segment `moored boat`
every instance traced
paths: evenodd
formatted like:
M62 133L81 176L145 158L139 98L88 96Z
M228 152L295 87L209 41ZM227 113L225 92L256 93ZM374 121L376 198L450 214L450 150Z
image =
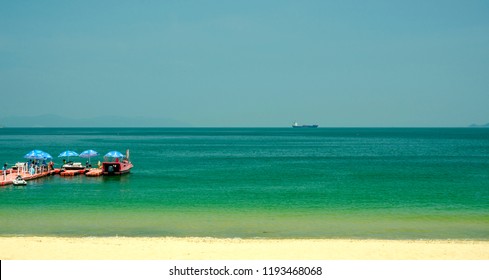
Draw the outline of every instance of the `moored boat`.
M27 185L27 182L23 179L21 175L18 175L13 181L13 185L16 186L23 186Z
M62 169L67 170L84 170L85 168L86 167L81 164L83 163L77 162L70 162L62 165Z
M129 173L133 166L129 159L129 150L126 151L126 156L124 157L121 153L114 151L115 156L110 155L114 152L110 152L105 156L108 157L112 157L116 159L109 161L104 161L102 164L102 174L105 175L120 175ZM123 158L120 161L119 158Z

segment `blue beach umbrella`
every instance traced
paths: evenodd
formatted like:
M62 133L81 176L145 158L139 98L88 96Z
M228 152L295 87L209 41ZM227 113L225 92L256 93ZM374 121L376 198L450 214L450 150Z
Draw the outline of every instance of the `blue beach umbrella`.
M123 158L124 156L123 154L118 151L111 151L107 153L104 157L120 158Z
M74 151L66 150L68 151L65 151L61 153L60 153L58 157L67 157L69 162L69 157L72 156L79 156L79 154Z
M63 157L78 156L79 154L73 151L67 150L68 151L63 151L65 152L60 153L58 157Z
M24 158L31 159L45 159L47 155L51 156L50 155L46 153L41 150L32 150L24 156Z
M42 152L43 159L52 159L53 158L50 154L46 152Z
M79 157L86 158L88 158L89 164L90 162L90 158L96 156L98 156L98 152L97 152L93 150L86 150L79 154Z

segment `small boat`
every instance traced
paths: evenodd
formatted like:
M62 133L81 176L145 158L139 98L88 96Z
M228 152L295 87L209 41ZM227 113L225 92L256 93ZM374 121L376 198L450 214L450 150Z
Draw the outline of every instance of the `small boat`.
M105 175L120 175L129 173L133 165L129 160L129 150L126 151L126 156L121 159L123 160L119 160L119 157L116 157L115 160L111 161L104 161L102 164L102 174Z
M292 126L294 128L316 128L319 126L316 124L309 125L307 124L300 125L296 122L294 122Z
M81 170L85 169L85 166L81 165L83 164L79 162L71 162L64 164L62 167L62 169L67 170Z
M13 181L13 185L16 186L23 186L27 185L27 182L23 179L21 175L18 175Z

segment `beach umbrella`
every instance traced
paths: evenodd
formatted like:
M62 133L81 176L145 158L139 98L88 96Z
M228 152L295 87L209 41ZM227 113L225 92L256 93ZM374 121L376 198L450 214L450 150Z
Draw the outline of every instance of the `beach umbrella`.
M104 157L120 158L123 158L124 156L123 154L118 151L111 151L107 153Z
M32 150L23 157L25 158L37 160L41 160L41 159L45 160L48 159L52 159L52 156L48 153L45 152L41 150Z
M61 153L60 153L58 157L68 157L68 161L69 161L69 157L72 156L79 156L79 154L73 151L68 150L66 151L65 151Z
M79 154L79 157L86 158L88 158L89 164L90 162L90 158L93 157L98 156L98 152L97 152L93 150L86 150Z
M63 151L65 152L60 153L58 157L63 157L78 156L79 154L73 151L67 150L68 151Z
M52 159L53 158L50 154L46 152L42 152L41 154L43 157L43 159Z
M31 159L44 159L46 158L46 154L49 155L41 150L32 150L24 156L24 158Z

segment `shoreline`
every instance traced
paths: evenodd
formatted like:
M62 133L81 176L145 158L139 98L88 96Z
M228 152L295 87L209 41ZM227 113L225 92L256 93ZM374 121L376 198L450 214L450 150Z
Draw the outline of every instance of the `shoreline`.
M229 238L193 237L8 237L2 236L0 240L0 259L5 260L154 260L485 260L489 259L489 241L473 240L390 240L368 239L251 239Z

